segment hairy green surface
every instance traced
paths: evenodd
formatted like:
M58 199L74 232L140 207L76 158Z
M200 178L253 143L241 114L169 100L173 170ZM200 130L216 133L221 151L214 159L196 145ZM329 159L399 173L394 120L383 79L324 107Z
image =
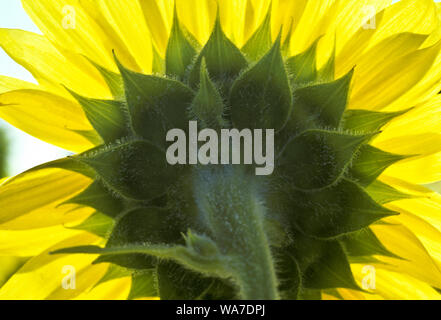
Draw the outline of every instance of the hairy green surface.
M111 262L112 266L100 282L132 274L133 283L129 298L156 296L166 299L318 299L323 291L338 288L360 289L351 272L349 261L373 261L375 255L394 256L379 241L369 227L383 218L396 214L381 205L407 196L376 180L387 167L405 157L373 148L369 143L386 123L402 113L390 114L359 110L346 110L353 71L338 80L334 76L334 57L319 71L316 66L316 42L304 53L290 58L284 54L287 43L281 44L280 36L271 44L269 14L262 25L241 50L224 35L218 18L209 41L201 48L175 18L165 60L156 64L158 75L144 75L128 70L116 60L121 74L114 74L96 65L116 97L113 101L101 101L73 95L83 107L88 118L104 142L102 146L68 159L47 165L80 172L95 179L93 185L68 202L95 208L97 212L76 228L89 231L108 240L104 248L92 246L62 249L58 253L92 253L101 255L95 263ZM201 127L222 128L276 129L276 171L270 176L255 176L253 166L239 165L168 165L165 154L167 131L176 127L188 132L189 120L197 120Z

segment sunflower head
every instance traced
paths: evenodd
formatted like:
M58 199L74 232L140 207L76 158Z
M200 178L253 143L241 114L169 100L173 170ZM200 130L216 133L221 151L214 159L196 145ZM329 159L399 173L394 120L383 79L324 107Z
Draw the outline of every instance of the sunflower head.
M181 17L181 12L175 3L166 44L152 29L152 73L148 74L132 66L140 64L127 58L126 51L113 48L112 54L116 70L111 70L89 56L87 61L94 73L104 81L113 98L93 98L67 85L63 87L68 103L79 105L91 126L91 130L76 130L76 134L88 140L94 147L73 156L40 166L25 173L31 175L44 170L61 170L84 176L91 181L87 187L58 203L58 207L71 206L91 209L93 213L72 228L96 234L101 240L91 245L61 244L47 251L56 256L71 254L97 255L93 265L111 265L98 283L132 275L131 298L158 296L163 299L314 299L326 294L340 298L341 292L365 292L355 278L350 264L373 264L381 258L396 261L404 260L400 253L389 249L375 230L376 225L386 228L402 210L389 204L415 197L381 178L384 172L415 157L415 153L384 150L375 143L384 129L413 111L410 107L385 110L379 105L388 105L406 93L393 97L395 91L380 100L372 96L373 107L362 105L376 88L361 79L355 64L343 67L342 54L350 62L360 55L360 64L366 68L366 59L387 47L383 42L356 52L349 51L360 38L367 42L376 34L362 25L345 47L339 46L338 34L311 33L306 41L292 17L280 22L281 3L261 7L261 18L245 41L233 41L228 35L218 6L205 41ZM274 162L268 175L256 175L258 165L234 160L247 158L246 152L225 147L232 155L228 161L218 161L218 155L224 152L223 146L213 148L203 144L221 136L232 130L240 132L244 148L254 141L246 140L246 133L259 133L266 149L273 147ZM412 68L420 65L419 56L434 60L441 46L425 36L399 32L387 40L392 45L413 47L405 58ZM168 161L170 143L183 135L188 155L178 153L174 165ZM206 137L192 144L192 125L206 130ZM327 9L335 16L346 8L337 1ZM303 28L309 11L318 13L309 4L303 4ZM208 163L196 164L194 155L202 154L212 160ZM104 4L106 14L116 15L110 4ZM376 15L379 21L392 12L385 10ZM329 51L323 56L322 41L327 41ZM296 42L303 43L304 49L295 51ZM2 186L7 189L15 184L13 180ZM94 20L99 21L99 11L94 11ZM322 18L323 28L332 23ZM258 145L251 146L256 158ZM381 75L386 83L389 75ZM139 8L148 6L146 0Z

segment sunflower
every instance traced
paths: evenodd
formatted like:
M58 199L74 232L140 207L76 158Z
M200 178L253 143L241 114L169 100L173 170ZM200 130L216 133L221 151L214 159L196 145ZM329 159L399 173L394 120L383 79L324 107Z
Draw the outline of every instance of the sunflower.
M43 34L0 28L0 46L17 62L32 73L39 85L0 75L0 117L16 127L40 139L75 153L70 157L41 165L0 183L0 254L4 262L20 256L19 263L2 263L1 269L8 269L8 280L0 288L0 299L137 299L158 297L162 299L439 299L441 286L441 196L425 186L441 180L440 92L441 88L441 7L430 0L403 0L394 4L386 0L221 0L21 0L24 8ZM196 121L201 128L274 129L276 162L272 176L255 176L253 165L171 165L166 162L166 133L175 127L187 131L189 121Z

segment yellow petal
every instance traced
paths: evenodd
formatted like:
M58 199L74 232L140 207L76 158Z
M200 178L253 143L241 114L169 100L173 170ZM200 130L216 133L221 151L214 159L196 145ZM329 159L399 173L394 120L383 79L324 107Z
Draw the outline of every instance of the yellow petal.
M376 137L375 142L376 143L393 138L411 134L412 135L416 135L429 133L433 133L437 134L441 133L441 123L439 120L441 116L441 96L438 95L428 101L417 105L411 110L407 112L403 115L394 119L384 127L382 129L382 133ZM412 128L411 132L408 132L408 128ZM411 141L406 138L406 142Z
M88 292L104 275L108 268L109 264L99 264L97 265L88 265L82 269L77 271L75 275L76 281L74 290L71 289L67 290L61 286L59 286L45 298L48 300L69 300L74 299L83 294Z
M413 134L413 130L411 135L404 135L382 140L376 139L373 143L374 146L381 149L392 153L404 155L412 155L425 156L440 152L441 150L441 134L435 133L429 133ZM417 157L412 157L407 160L403 160L403 163L407 161L413 161L419 158Z
M34 218L42 219L33 223L47 226L57 224L63 219L66 209L62 207L55 209L57 205L71 198L86 188L91 183L90 179L86 178L79 174L64 170L58 169L46 169L42 170L28 172L8 181L0 187L0 223L5 223L22 216L32 213ZM22 228L27 228L25 223ZM32 227L38 227L33 224Z
M422 0L418 1L410 0L402 0L385 9L383 18L377 28L375 34L370 43L370 47L394 34L404 32L408 32L422 34L431 34L438 26L438 20L435 6L433 0Z
M356 37L357 44L353 43L349 43L342 53L337 57L336 64L337 68L336 69L337 77L341 77L348 72L355 66L356 67L353 81L359 86L369 81L368 75L380 68L382 68L386 61L392 60L415 51L420 48L420 47L427 37L428 36L412 33L399 33L393 35L377 44L362 54L359 53L362 48L352 48L356 45L361 45L358 40L364 44L368 42L366 38Z
M288 34L296 29L307 5L308 1L306 0L291 1L289 0L273 0L273 5L272 18L273 22L272 27L273 32L279 32L282 25L283 27L283 39L285 39ZM292 41L296 41L293 38Z
M340 289L337 289L338 292L344 300L381 300L385 299L380 296L372 294L367 294L360 291L338 288Z
M71 51L82 54L99 63L103 66L114 71L117 71L112 55L112 50L115 50L121 58L121 61L125 62L127 49L121 46L121 40L116 37L113 29L108 29L109 25L100 14L99 10L87 10L96 6L96 1L88 0L79 1L57 0L43 0L39 1L27 0L22 0L23 7L38 27L51 42Z
M216 15L217 10L217 6L216 1L206 0L186 0L184 1L177 1L177 7L180 20L188 30L201 44L205 44L209 37L211 33L214 23Z
M26 258L15 257L11 256L0 256L0 287L4 286L3 285L16 270L21 267L21 265L25 262Z
M409 33L429 35L438 28L438 21L432 0L415 1L411 0L403 0L377 13L374 19L367 22L373 24L373 28L367 25L362 25L366 20L365 18L361 19L362 23L359 26L359 30L344 42L345 34L341 35L342 32L337 33L337 56L336 71L337 77L344 75L355 66L363 55L370 49L377 45L384 40L400 33ZM357 17L360 13L368 16L373 9L380 9L388 4L383 1L372 1L376 3L370 3L371 7L362 7L354 12L348 13L344 8L342 15ZM343 28L343 23L337 22L337 31ZM362 5L362 1L356 1L356 3ZM376 61L379 59L374 59L371 61ZM356 20L352 23L356 24Z
M154 42L159 51L162 56L165 56L166 48L167 47L169 34L172 26L173 16L173 5L174 1L164 0L139 0L142 9L144 14L145 20L149 29Z
M389 250L405 260L395 259L397 258L379 257L378 259L386 263L383 268L396 272L404 273L421 281L428 283L429 285L441 288L441 273L438 265L429 254L424 246L411 230L403 225L373 225L372 229L378 238L385 246ZM393 222L401 223L395 219L389 219Z
M397 57L391 57L376 68L362 69L356 71L353 87L349 104L349 108L362 109L380 110L387 106L399 97L422 79L431 67L441 48L441 44L438 43L431 47L412 52L405 55ZM412 100L406 105L401 106L403 109L412 107ZM371 56L375 65L376 57Z
M402 179L411 183L418 184L428 184L440 181L441 179L441 151L427 156L414 158L415 160L410 159L406 161L402 161L395 164L388 168L383 174L388 176L395 177Z
M39 229L34 229L22 231L12 231L0 230L0 256L6 256L29 257L38 255L59 242L71 237L84 233L81 231L71 230L67 229L60 225L52 227Z
M38 89L38 86L32 83L17 79L5 76L0 76L0 94L9 91L17 90L22 89Z
M32 73L32 74L41 85L52 92L66 97L72 99L69 94L61 85L64 85L78 93L87 96L102 98L110 97L111 95L103 79L90 63L83 57L77 54L70 54L69 59L64 56L43 36L26 31L9 29L0 29L0 45L16 62L20 64ZM79 65L83 66L83 70L77 66Z
M85 131L94 132L82 109L78 104L47 92L35 90L19 90L4 93L0 95L0 117L16 127L37 138L65 149L72 151L83 151L91 148L95 145L75 131Z
M441 197L438 193L433 193L428 197L424 198L408 199L398 201L388 205L389 208L395 211L402 213L402 215L393 218L401 221L404 224L410 227L414 233L428 237L430 236L432 240L441 242ZM417 219L423 219L419 225ZM424 230L428 230L425 234Z
M433 191L423 186L417 184L413 184L409 182L399 178L389 176L384 174L379 177L380 181L384 183L393 187L399 191L410 195L414 197L418 197L422 198L429 197L433 194Z
M337 12L337 3L333 0L319 0L315 1L308 1L296 28L292 35L291 48L291 54L294 55L304 51L320 36L326 33L329 23Z
M150 33L145 22L144 15L140 5L138 1L128 0L99 0L100 7L104 16L114 28L140 67L142 72L147 73L151 73L153 59L151 37Z
M70 238L58 243L39 255L30 259L23 267L16 272L0 290L0 299L22 299L27 300L31 299L36 300L44 299L62 286L63 278L70 275L65 273L70 270L65 268L73 267L77 271L83 270L87 266L89 266L96 257L96 255L51 255L48 253L58 249L72 246L96 244L101 240L95 236L84 232L77 236Z
M72 204L56 206L53 204L48 204L30 212L4 223L0 224L0 230L26 230L40 228L44 228L52 226L61 225L68 227L79 224L92 215L96 211L92 208L88 207L83 207Z
M372 23L377 21L369 20L386 7L390 5L391 0L359 0L357 1L346 1L340 6L337 18L336 40L337 44L335 52L340 53L341 49L360 28L365 31L369 32L367 28L363 28L364 24Z
M375 271L369 270L375 274L368 275L365 268L364 273L363 271L365 265L357 264L350 265L355 278L361 285L364 278L372 276L375 280L375 288L368 291L374 294L373 295L364 293L360 293L360 295L364 295L365 299L371 300L380 298L391 300L412 300L416 299L429 300L437 300L441 299L441 295L428 284L408 276L402 273L389 271L382 268L379 265L375 266Z
M126 300L129 295L131 286L131 277L125 277L108 281L100 284L91 290L80 295L75 299L82 300Z
M388 205L389 208L397 212L401 212L399 216L395 217L395 220L409 227L422 243L436 263L441 267L441 205L440 196L434 193L431 198L414 199L398 201Z

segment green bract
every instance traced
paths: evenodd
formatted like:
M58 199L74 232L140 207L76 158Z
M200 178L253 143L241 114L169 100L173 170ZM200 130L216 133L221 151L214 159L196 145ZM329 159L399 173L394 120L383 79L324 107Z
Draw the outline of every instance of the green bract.
M133 282L130 298L158 296L164 299L319 299L322 291L343 288L361 290L353 278L350 261L374 261L373 255L394 256L380 242L368 227L393 213L381 205L407 196L376 180L387 167L405 157L384 152L369 145L370 141L386 123L402 113L382 113L359 110L346 110L353 71L339 79L334 78L334 57L319 71L316 66L316 42L305 53L287 58L280 36L271 44L270 14L241 51L225 36L218 17L209 41L201 50L175 17L165 59L164 75L144 75L128 70L118 62L120 76L96 66L114 93L115 101L92 100L73 93L103 141L104 145L79 155L49 165L76 171L94 178L93 184L68 202L95 208L97 212L77 227L108 239L105 248L91 246L63 249L56 253L86 253L101 254L95 263L108 262L114 263L101 282L131 274ZM167 130L176 128L187 131L189 120L197 120L200 126L218 130L222 128L276 129L276 166L272 176L258 176L246 165L168 165L165 154Z

